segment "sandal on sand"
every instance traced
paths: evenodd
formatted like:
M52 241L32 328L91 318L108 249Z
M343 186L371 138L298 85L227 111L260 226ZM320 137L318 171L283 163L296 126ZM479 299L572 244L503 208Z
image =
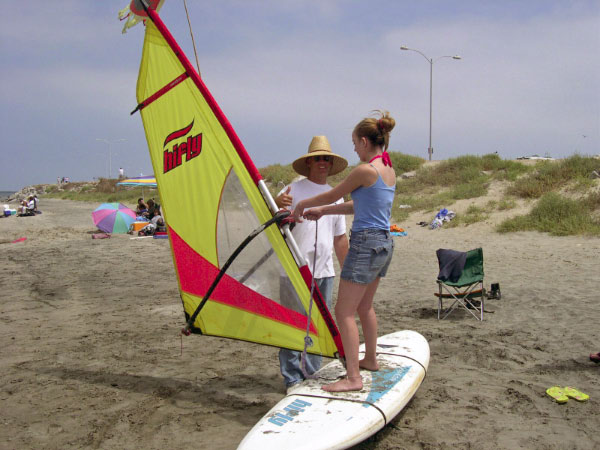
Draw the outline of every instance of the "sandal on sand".
M549 396L553 398L556 402L560 404L565 403L568 401L568 396L567 396L562 388L558 386L554 386L547 389L546 392Z
M594 353L590 354L590 360L596 363L600 363L600 352L596 353Z
M572 398L578 401L583 402L587 401L589 399L589 395L586 394L582 392L575 388L566 386L568 387L563 387L563 391L567 396Z

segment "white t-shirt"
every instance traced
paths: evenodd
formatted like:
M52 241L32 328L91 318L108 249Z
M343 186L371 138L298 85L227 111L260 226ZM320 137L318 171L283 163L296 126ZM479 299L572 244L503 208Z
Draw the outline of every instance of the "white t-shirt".
M334 236L344 235L346 231L345 215L324 215L318 221L318 234L316 267L313 274L315 278L335 277L333 262L333 244ZM301 252L308 264L309 269L313 272L313 262L315 246L315 221L306 220L296 224L292 232ZM290 193L292 200L291 210L293 210L299 201L309 198L330 190L332 188L327 184L317 184L305 178L292 183ZM335 204L342 203L344 199L338 199ZM285 191L288 186L282 189L278 195Z

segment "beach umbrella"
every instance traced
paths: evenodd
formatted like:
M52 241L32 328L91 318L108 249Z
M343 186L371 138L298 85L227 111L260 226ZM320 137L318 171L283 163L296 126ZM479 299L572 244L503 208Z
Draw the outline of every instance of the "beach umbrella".
M117 183L117 185L126 186L142 186L142 197L144 197L144 187L157 188L157 184L155 176L140 176L142 177L137 177L125 179Z
M102 231L109 233L127 233L131 224L135 221L136 215L134 211L120 203L104 203L91 213L95 225Z
M140 177L137 177L125 179L117 183L117 185L130 186L140 186L157 187L156 178L153 176L144 176Z

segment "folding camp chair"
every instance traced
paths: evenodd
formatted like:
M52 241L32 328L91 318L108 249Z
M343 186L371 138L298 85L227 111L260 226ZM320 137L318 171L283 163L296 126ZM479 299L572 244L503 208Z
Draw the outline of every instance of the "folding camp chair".
M437 280L439 288L439 292L434 294L438 299L438 319L444 319L456 308L460 306L470 313L474 317L479 320L483 320L485 292L483 286L484 271L483 266L483 252L481 248L477 248L466 252L466 258L464 258L464 253L445 250L441 249L437 251L438 260L440 267L440 273ZM460 273L460 276L454 281L442 275L442 269L446 269L446 275L448 272L448 265L443 263L440 257L443 252L452 252L456 257L456 263L453 274ZM442 318L443 302L444 298L453 301L451 305L443 311L443 316ZM464 259L464 266L461 273L459 267L455 267L462 265L462 259ZM475 299L479 299L478 305Z

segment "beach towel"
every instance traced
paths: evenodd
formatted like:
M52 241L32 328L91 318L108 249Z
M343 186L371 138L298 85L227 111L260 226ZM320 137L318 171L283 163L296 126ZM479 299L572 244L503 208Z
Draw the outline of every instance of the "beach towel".
M461 276L466 262L467 254L466 252L462 252L446 249L438 249L436 252L438 258L440 270L438 276L438 280L445 281L457 282Z
M456 215L456 213L443 207L435 216L430 225L430 229L436 229L442 227L443 223L452 220Z

